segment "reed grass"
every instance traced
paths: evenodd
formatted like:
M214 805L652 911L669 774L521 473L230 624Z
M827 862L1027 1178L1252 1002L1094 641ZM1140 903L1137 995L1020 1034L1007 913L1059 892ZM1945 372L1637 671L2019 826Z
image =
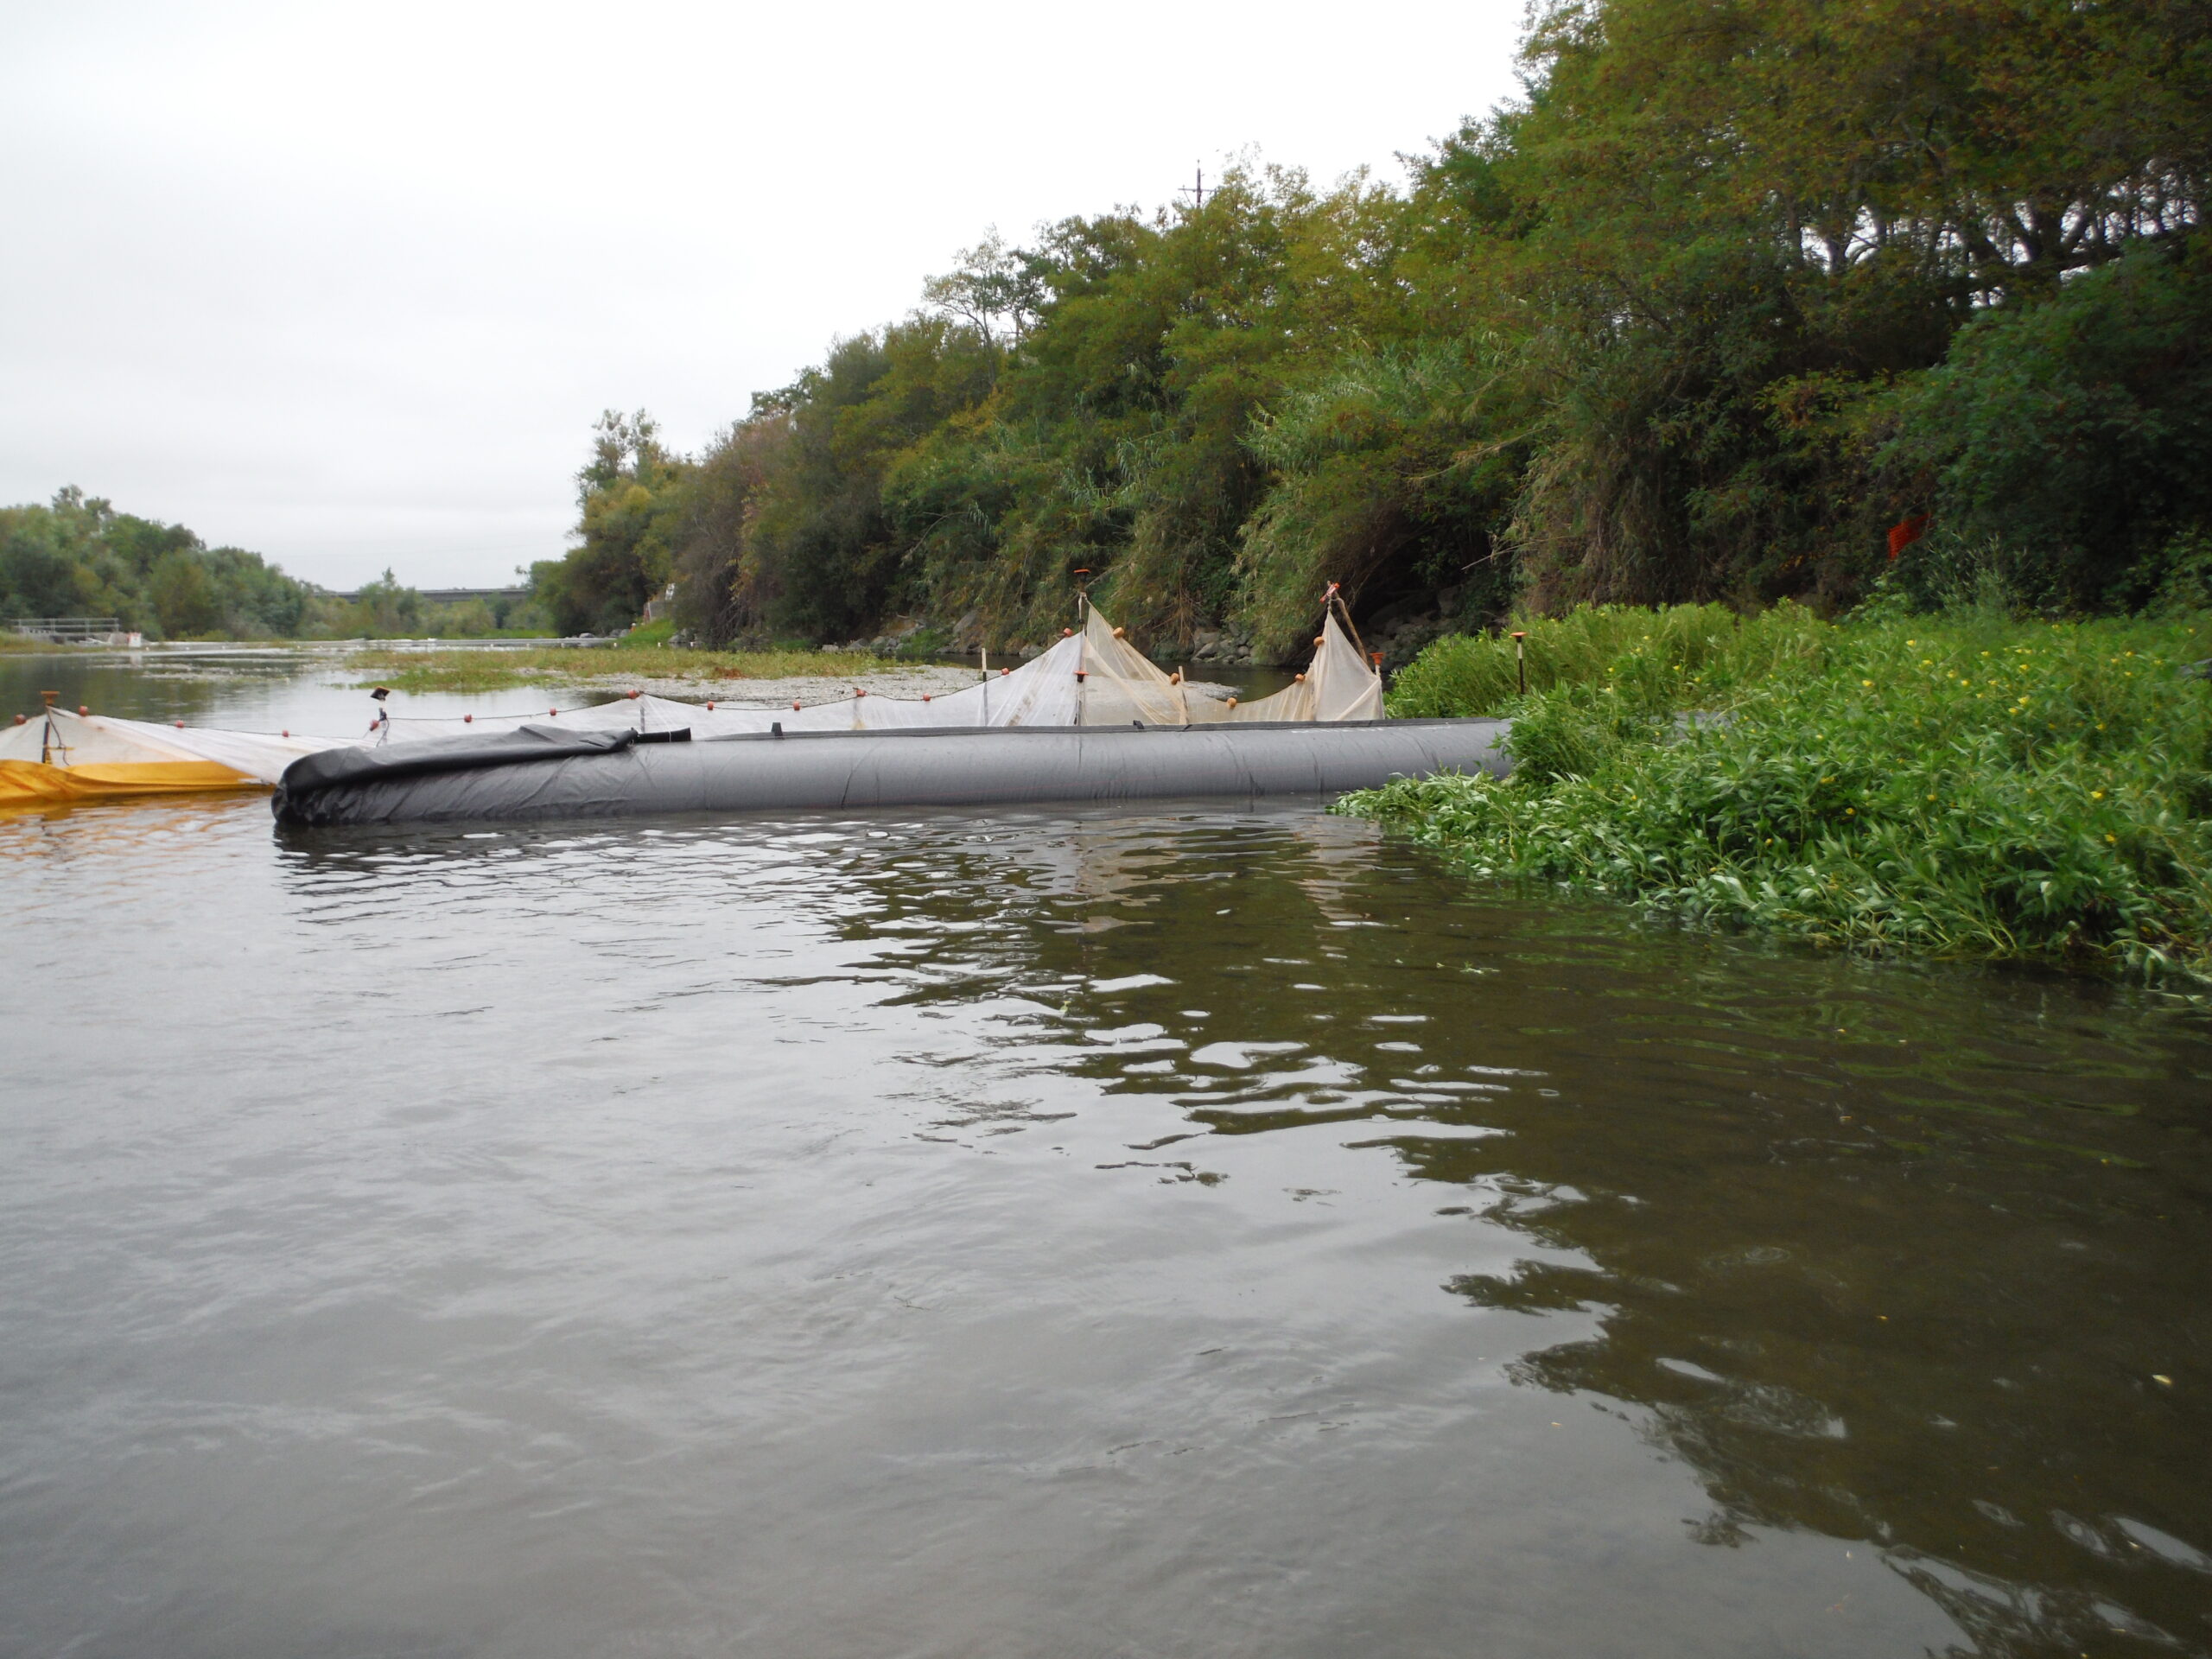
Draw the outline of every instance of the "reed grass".
M1511 779L1440 777L1346 797L1338 810L1375 817L1448 851L1481 875L1540 878L1612 893L1692 920L1765 928L1865 951L2050 960L2111 970L2212 980L2212 684L2185 671L2212 651L2212 615L2033 624L1977 612L1929 617L1884 609L1834 625L1783 610L1739 622L1688 607L1658 613L1591 612L1529 627L1530 695L1514 694L1510 641L1440 640L1400 678L1392 713L1510 713Z
M797 650L739 652L620 645L588 648L425 651L375 650L357 652L348 660L351 669L376 676L375 683L409 693L492 691L536 683L584 684L615 679L682 680L709 685L734 680L845 677L887 666L881 659L863 652Z

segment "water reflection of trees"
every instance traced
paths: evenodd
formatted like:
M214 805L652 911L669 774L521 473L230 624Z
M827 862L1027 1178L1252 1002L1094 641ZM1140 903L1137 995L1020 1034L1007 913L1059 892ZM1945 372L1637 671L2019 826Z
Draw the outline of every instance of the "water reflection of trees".
M1414 1147L1408 1160L1425 1178L1455 1185L1507 1179L1580 1196L1535 1210L1496 1212L1546 1253L1506 1278L1459 1280L1450 1287L1475 1303L1535 1315L1570 1307L1599 1314L1598 1337L1547 1346L1536 1332L1513 1374L1528 1385L1633 1403L1649 1440L1694 1468L1715 1506L1698 1535L1726 1545L1755 1527L1801 1528L1872 1542L1990 1653L2078 1653L2133 1636L2200 1651L2212 1564L2181 1539L2212 1535L2203 1410L2152 1379L2206 1349L2202 1161L2159 1124L2114 1118L2062 1144L2050 1122L2081 1111L2024 1069L1997 1086L1998 1046L1967 1042L1872 1083L1840 1059L1827 1078L1780 1021L1743 1007L1735 1023L1749 1051L1772 1045L1758 1087L1681 1074L1640 1065L1636 1092L1600 1096L1591 1073L1621 1067L1618 1034L1585 1060L1574 1110L1512 1114L1510 1141ZM1995 1128L1918 1130L1920 1151L1899 1147L1942 1090L1967 1080ZM1972 1001L1891 1010L1910 1048L1970 1026Z
M2202 1472L2212 1433L2195 1395L2152 1381L2209 1348L2202 1115L2208 1051L2200 1028L2174 1028L2091 986L1828 962L1754 945L1639 932L1608 912L1476 896L1414 854L1378 845L1360 826L1258 819L1194 827L1164 849L1155 827L1068 823L1053 840L976 849L999 893L992 925L956 947L1052 984L1156 971L1175 985L1116 997L1110 1015L1200 1042L1297 1045L1298 1058L1201 1090L1191 1076L1128 1075L1110 1054L1071 1060L1119 1089L1173 1094L1198 1126L1221 1135L1262 1133L1328 1116L1399 1118L1388 1138L1408 1169L1529 1238L1532 1258L1510 1277L1457 1281L1452 1294L1532 1319L1516 1381L1632 1406L1648 1438L1695 1471L1713 1506L1696 1535L1724 1547L1773 1527L1871 1541L1987 1654L2073 1653L2148 1643L2200 1650L2212 1512ZM1568 1308L1599 1319L1591 1339L1547 1344L1542 1320ZM1507 1078L1475 1094L1437 1095L1433 1073ZM1377 1047L1408 1031L1417 1020L1423 1068ZM930 908L912 892L873 882L892 912ZM1423 1135L1423 1127L1504 1130L1487 1138ZM1326 981L1326 1023L1300 984ZM1181 1017L1194 996L1215 1014L1204 1027ZM958 909L978 887L962 880L940 902Z
M1595 1265L1586 1269L1532 1262L1508 1279L1462 1278L1450 1287L1479 1305L1535 1313L1570 1307L1599 1313L1598 1338L1530 1349L1512 1368L1516 1381L1565 1394L1592 1394L1642 1407L1645 1437L1695 1469L1715 1507L1696 1532L1707 1542L1739 1543L1751 1527L1802 1528L1884 1545L1889 1562L1947 1608L1986 1653L2078 1652L2120 1631L2159 1629L2189 1643L2211 1586L2193 1548L2142 1523L2146 1516L2203 1535L2202 1426L2147 1395L2147 1379L2126 1374L2082 1317L2088 1302L2121 1299L2149 1327L2197 1317L2196 1308L2157 1305L2146 1286L2056 1285L2031 1269L2022 1240L1995 1254L2004 1267L1931 1262L1906 1286L1833 1270L1835 1231L1853 1218L1821 1194L1819 1173L1773 1170L1765 1178L1797 1191L1802 1206L1796 1227L1761 1226L1759 1247L1728 1248L1740 1230L1675 1231L1710 1215L1643 1213L1644 1233L1624 1241L1584 1205L1562 1206L1530 1227L1548 1250L1582 1249ZM1899 1254L1975 1243L1936 1228L1892 1236ZM1427 1175L1466 1179L1475 1172L1427 1160Z

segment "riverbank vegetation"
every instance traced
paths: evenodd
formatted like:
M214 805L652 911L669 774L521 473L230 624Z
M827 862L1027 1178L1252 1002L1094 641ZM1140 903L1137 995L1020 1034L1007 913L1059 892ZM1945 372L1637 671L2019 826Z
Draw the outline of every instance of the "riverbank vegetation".
M439 603L395 581L391 571L350 595L335 594L296 579L254 553L233 547L210 547L189 528L118 512L111 502L72 487L60 491L50 504L0 507L0 628L15 618L113 617L119 629L157 640L257 640L433 636L462 638L543 631L541 617L524 594Z
M318 603L315 591L243 549L208 547L188 529L118 512L104 499L67 487L49 505L0 508L0 619L71 616L114 616L121 628L162 639L260 639L298 637L308 627Z
M1090 569L1099 603L1158 652L1181 654L1201 627L1230 626L1266 661L1297 656L1327 580L1342 580L1362 625L1414 618L1426 635L1580 602L1802 604L1832 615L1861 599L1886 565L1890 530L1905 524L2031 605L2070 613L2138 609L2201 550L2212 512L2212 259L2202 226L2212 161L2212 14L2184 0L2061 5L1995 0L1546 0L1523 42L1524 95L1414 157L1401 184L1359 175L1325 189L1296 171L1249 162L1169 209L1067 218L1015 243L988 234L925 289L912 315L845 337L786 387L761 394L702 455L673 453L645 416L608 416L580 478L579 547L537 569L537 588L563 631L625 626L671 581L681 623L700 639L854 639L898 617L931 620L957 645L1022 645L1058 635L1077 569Z
M1692 921L1758 927L1866 951L2053 960L2110 969L2212 980L2212 683L2198 677L2212 649L2212 610L2180 610L2155 619L2024 620L1989 607L1915 614L1902 593L1885 592L1840 625L1790 605L1740 620L1718 607L1579 612L1557 620L1525 619L1529 691L1518 695L1511 640L1455 639L1433 645L1392 692L1392 714L1510 714L1515 771L1507 780L1443 776L1346 797L1338 810L1371 817L1450 853L1484 876L1540 879L1611 893Z
M526 590L497 592L489 596L438 601L397 581L389 568L378 580L364 585L350 596L319 594L308 637L346 639L467 639L543 637L550 632L543 607Z
M579 684L632 680L685 681L710 694L716 685L731 682L857 676L890 666L881 659L861 652L800 650L745 652L617 645L595 647L468 649L449 651L375 650L353 653L348 666L374 677L363 681L408 693L492 691L538 683Z

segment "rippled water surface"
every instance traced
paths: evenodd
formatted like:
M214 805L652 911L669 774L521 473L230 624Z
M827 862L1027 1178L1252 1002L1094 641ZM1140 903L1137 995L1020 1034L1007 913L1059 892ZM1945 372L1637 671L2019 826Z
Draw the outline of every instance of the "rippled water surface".
M0 963L12 994L0 1170L0 1651L48 1655L1562 1656L2212 1653L2211 1046L2204 1016L2146 995L2023 974L1853 964L1777 947L1642 928L1611 908L1474 887L1428 855L1315 810L1188 810L279 835L257 797L0 819Z

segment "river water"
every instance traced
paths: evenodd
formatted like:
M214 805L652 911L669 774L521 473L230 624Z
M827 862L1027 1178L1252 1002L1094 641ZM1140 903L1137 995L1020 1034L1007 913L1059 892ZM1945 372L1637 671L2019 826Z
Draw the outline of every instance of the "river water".
M0 1168L0 1652L59 1656L1619 1656L2212 1653L2212 1021L2169 998L2045 975L1853 963L1777 944L1643 926L1616 907L1469 883L1433 856L1313 809L1180 808L289 834L250 796L0 819L0 967L13 995ZM340 696L281 667L210 683L102 671L105 707L271 725ZM75 699L90 670L0 662L0 711L42 683Z

